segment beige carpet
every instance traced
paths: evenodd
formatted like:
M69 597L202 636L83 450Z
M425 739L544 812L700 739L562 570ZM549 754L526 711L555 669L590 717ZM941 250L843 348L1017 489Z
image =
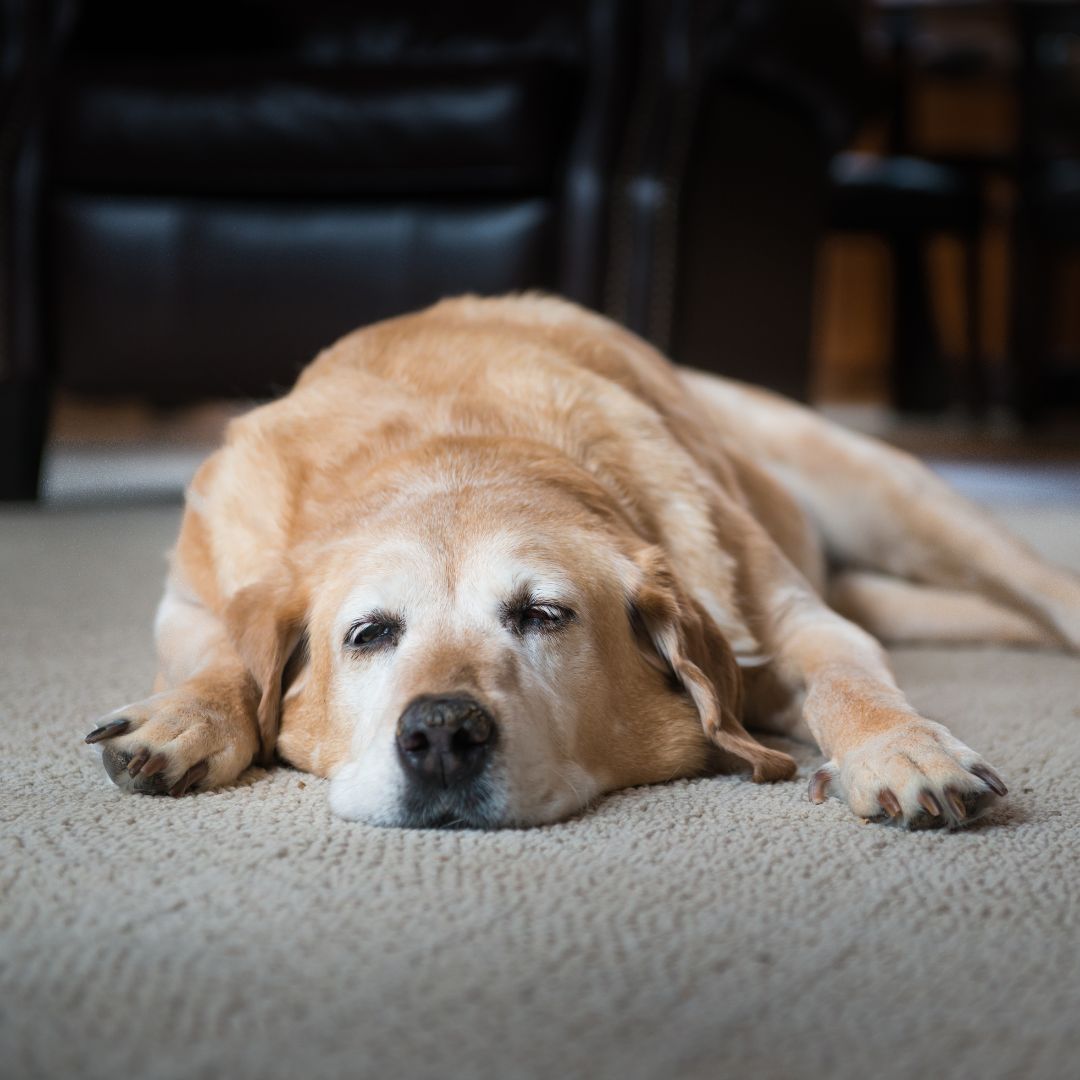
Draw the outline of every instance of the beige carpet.
M116 511L7 511L0 516L0 1075L7 1077L579 1077L583 1078L760 1077L1064 1077L1077 1075L1080 1031L1080 660L1049 654L980 650L904 650L895 657L901 681L927 715L946 720L1005 773L1015 793L988 826L957 834L908 834L859 823L837 802L814 808L800 783L761 789L733 778L625 792L561 827L493 834L380 831L330 818L324 783L284 769L256 774L229 791L174 800L122 796L79 740L97 714L146 693L153 675L150 621L178 511L155 508ZM1057 558L1080 567L1080 514L1044 508L1013 513L1013 522ZM816 759L802 751L804 776Z

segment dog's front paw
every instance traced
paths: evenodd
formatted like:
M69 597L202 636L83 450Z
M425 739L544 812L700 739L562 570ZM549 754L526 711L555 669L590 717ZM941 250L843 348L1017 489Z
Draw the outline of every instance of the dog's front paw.
M816 803L824 802L830 789L845 799L853 811L863 818L900 824L913 828L957 827L969 824L985 813L1008 790L999 775L974 752L939 724L916 718L871 739L815 772L810 783L810 799Z
M85 738L86 743L101 744L103 766L114 783L128 793L183 795L189 791L219 787L234 781L251 762L258 747L253 723L234 715L229 707L209 702L180 689L161 693L107 715Z

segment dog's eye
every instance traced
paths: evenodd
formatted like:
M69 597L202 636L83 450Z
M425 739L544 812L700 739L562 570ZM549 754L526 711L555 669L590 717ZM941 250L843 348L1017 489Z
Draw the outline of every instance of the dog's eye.
M575 618L574 613L568 609L555 604L539 603L531 603L519 607L511 613L511 625L518 633L543 632L560 629Z
M400 624L390 619L369 619L356 623L350 627L345 639L345 646L354 649L365 649L394 643L400 631Z

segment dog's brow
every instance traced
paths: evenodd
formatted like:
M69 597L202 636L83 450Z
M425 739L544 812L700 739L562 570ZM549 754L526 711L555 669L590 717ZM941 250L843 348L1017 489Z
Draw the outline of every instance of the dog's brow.
M503 603L504 610L509 611L518 609L527 606L534 601L534 590L531 582L517 582Z
M578 600L578 590L566 578L548 573L529 573L516 574L511 589L504 602L507 607L518 607L538 603L546 603L573 606Z

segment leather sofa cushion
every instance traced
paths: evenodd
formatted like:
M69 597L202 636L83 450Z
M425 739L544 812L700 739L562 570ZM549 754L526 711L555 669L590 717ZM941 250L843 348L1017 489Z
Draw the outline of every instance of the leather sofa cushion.
M48 284L59 374L67 387L90 393L141 393L165 403L206 396L266 395L286 388L317 351L358 326L462 292L489 293L554 284L555 214L552 202L537 197L513 200L349 203L292 201L234 202L228 200L140 198L70 195L57 199L50 225L54 245Z
M177 69L79 68L70 72L58 101L52 133L57 176L63 186L116 192L263 195L351 195L540 193L550 190L573 126L576 81L557 65L538 63L511 68L492 66L463 70L319 71L265 67Z

